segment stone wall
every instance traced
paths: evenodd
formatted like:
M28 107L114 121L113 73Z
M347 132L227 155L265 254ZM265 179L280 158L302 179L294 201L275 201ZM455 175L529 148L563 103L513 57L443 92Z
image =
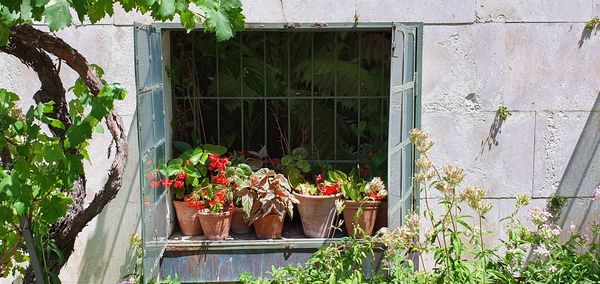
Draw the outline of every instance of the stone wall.
M432 153L438 164L450 163L466 168L467 183L486 187L495 206L486 225L489 229L498 229L498 221L514 203L515 194L527 193L535 196L534 205L543 206L554 192L570 197L565 214L578 225L595 214L590 202L593 189L600 183L598 148L600 140L599 94L600 88L600 38L593 33L584 33L584 23L600 12L600 0L501 1L487 0L408 1L380 0L293 0L244 0L244 7L248 22L353 22L356 16L363 22L392 21L424 22L422 127L437 141ZM126 101L116 104L129 133L130 151L126 182L118 196L79 236L74 253L60 275L64 283L113 283L129 271L133 256L128 243L128 237L139 229L139 201L137 140L135 128L135 93L132 25L134 21L149 23L149 18L117 9L116 16L93 26L85 25L70 28L57 34L74 46L91 61L105 68L107 81L124 83L130 93ZM0 87L15 91L27 98L39 88L35 74L13 58L0 53ZM96 135L91 148L92 164L87 165L88 188L92 191L100 189L111 160L106 158L109 135ZM503 103L513 114L498 128L493 126L495 111ZM61 73L67 85L75 80L75 75L64 64Z

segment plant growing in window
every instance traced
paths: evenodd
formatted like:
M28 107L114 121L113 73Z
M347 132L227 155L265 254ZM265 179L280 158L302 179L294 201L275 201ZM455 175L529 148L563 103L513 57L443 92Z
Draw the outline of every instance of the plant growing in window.
M324 181L321 175L316 176L316 186L310 183L301 183L295 189L294 195L299 201L298 207L305 236L316 238L322 238L331 237L335 231L335 224L337 217L336 203L340 200L342 195L340 188L342 183L332 183L328 181Z
M250 178L247 183L243 185L237 193L237 197L240 198L244 212L249 218L249 224L254 224L257 237L263 239L281 238L284 220L287 213L293 218L293 207L298 201L293 195L288 181L285 176L267 168L262 168L253 174Z
M386 197L388 193L385 185L380 177L375 177L370 181L365 181L356 175L349 176L340 171L332 171L327 174L328 183L332 183L339 184L342 192L345 199L343 213L347 231L350 234L360 237L364 235L371 235L374 227L377 215L377 211L382 199Z

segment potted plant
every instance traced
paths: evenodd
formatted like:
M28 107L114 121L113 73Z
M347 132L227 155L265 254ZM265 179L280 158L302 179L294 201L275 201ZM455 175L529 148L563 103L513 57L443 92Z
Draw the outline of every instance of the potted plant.
M377 214L377 210L381 200L388 195L384 182L379 177L375 177L370 181L366 182L358 177L348 178L347 175L339 171L332 171L328 173L328 179L331 182L341 182L342 192L345 199L343 213L346 228L348 233L359 237L372 234Z
M147 177L150 181L150 186L155 188L161 186L173 192L173 203L181 230L182 234L191 236L202 234L202 228L197 214L199 210L207 207L206 203L199 194L197 189L202 183L207 184L205 176L207 172L207 167L205 164L209 155L208 151L198 148L196 149L191 149L183 153L177 158L171 160L165 165L161 165L156 171L147 173Z
M207 208L199 210L198 214L202 228L206 237L211 240L223 240L228 238L234 209L233 200L233 188L235 185L232 178L227 176L227 169L230 165L229 158L224 158L217 154L209 154L208 158L210 162L207 168L210 176L210 182L207 178L200 188L199 192L202 200L206 200L208 204Z
M240 198L244 212L249 216L249 224L254 224L257 237L261 239L269 239L280 238L283 227L283 222L287 212L293 218L293 204L298 203L298 201L292 194L289 183L285 176L267 168L262 168L253 174L248 181L237 193L237 197Z
M234 209L231 226L231 231L236 234L240 235L249 234L252 230L252 226L248 224L249 216L245 214L245 213L242 207L242 203L241 198L237 197L238 198L234 198ZM226 169L227 177L231 180L234 193L237 196L235 193L241 188L248 183L248 181L253 172L250 166L244 163L237 164L239 165L229 167Z
M324 181L321 174L316 177L316 186L309 183L301 183L295 189L294 196L299 200L298 208L305 236L313 238L326 238L332 236L335 229L334 224L338 214L336 208L336 202L341 199L341 182L336 182Z

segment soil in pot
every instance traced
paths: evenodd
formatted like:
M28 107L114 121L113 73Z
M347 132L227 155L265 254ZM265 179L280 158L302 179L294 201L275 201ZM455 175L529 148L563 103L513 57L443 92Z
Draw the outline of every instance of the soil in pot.
M236 234L241 235L248 234L252 232L252 226L250 226L245 222L243 208L236 208L234 213L233 214L231 225L231 231Z
M337 218L337 214L335 206L335 201L341 198L341 194L326 196L314 196L295 193L293 194L299 201L298 208L304 232L307 237L316 238L327 238L332 236L335 230L333 226Z
M179 224L182 234L189 236L202 235L203 231L197 214L198 210L190 206L186 203L182 201L173 201L173 203L176 213Z
M283 220L286 218L280 218L278 214L270 214L268 215L257 219L254 223L256 234L259 239L272 239L281 238L282 231L283 227Z
M204 234L209 240L224 240L228 238L232 220L233 212L231 211L227 211L219 213L214 213L207 210L197 211Z
M374 226L376 220L377 214L377 209L380 203L379 201L365 201L357 202L359 201L345 200L345 207L343 211L344 218L344 222L348 233L350 235L354 234L356 225L363 230L365 235L372 235ZM357 238L361 238L364 235L360 233L356 235ZM356 219L356 215L359 210L361 207L361 213Z

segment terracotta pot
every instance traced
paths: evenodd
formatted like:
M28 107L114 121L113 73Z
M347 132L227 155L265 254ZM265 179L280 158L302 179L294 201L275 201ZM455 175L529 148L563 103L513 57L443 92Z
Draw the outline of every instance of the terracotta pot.
M357 202L359 201L345 200L345 207L343 212L346 228L349 235L354 234L354 230L356 226L360 227L364 232L365 235L370 235L372 234L377 214L377 209L380 203L379 201L367 201ZM359 208L362 208L362 214L355 218ZM361 238L364 234L357 234L356 237Z
M239 235L249 234L252 231L252 227L247 224L244 218L244 215L243 208L235 208L235 211L232 218L231 229L232 232Z
M380 202L380 204L377 211L377 215L373 231L376 232L380 229L384 227L388 227L388 202L389 201L385 200Z
M314 196L295 193L293 194L299 201L298 208L302 223L304 233L307 237L316 238L327 238L333 236L334 228L333 226L337 216L335 205L335 201L341 198L341 193L339 194L328 196Z
M204 234L209 240L224 240L228 238L232 220L233 212L231 211L227 211L219 213L214 213L206 209L198 211L198 215L201 223Z
M278 214L270 214L260 218L254 222L254 225L257 237L260 239L271 239L280 238L282 233L284 217L280 219Z
M198 210L190 206L186 203L182 201L173 201L173 203L176 213L179 224L182 234L190 236L200 235L203 233L201 225L197 214Z

